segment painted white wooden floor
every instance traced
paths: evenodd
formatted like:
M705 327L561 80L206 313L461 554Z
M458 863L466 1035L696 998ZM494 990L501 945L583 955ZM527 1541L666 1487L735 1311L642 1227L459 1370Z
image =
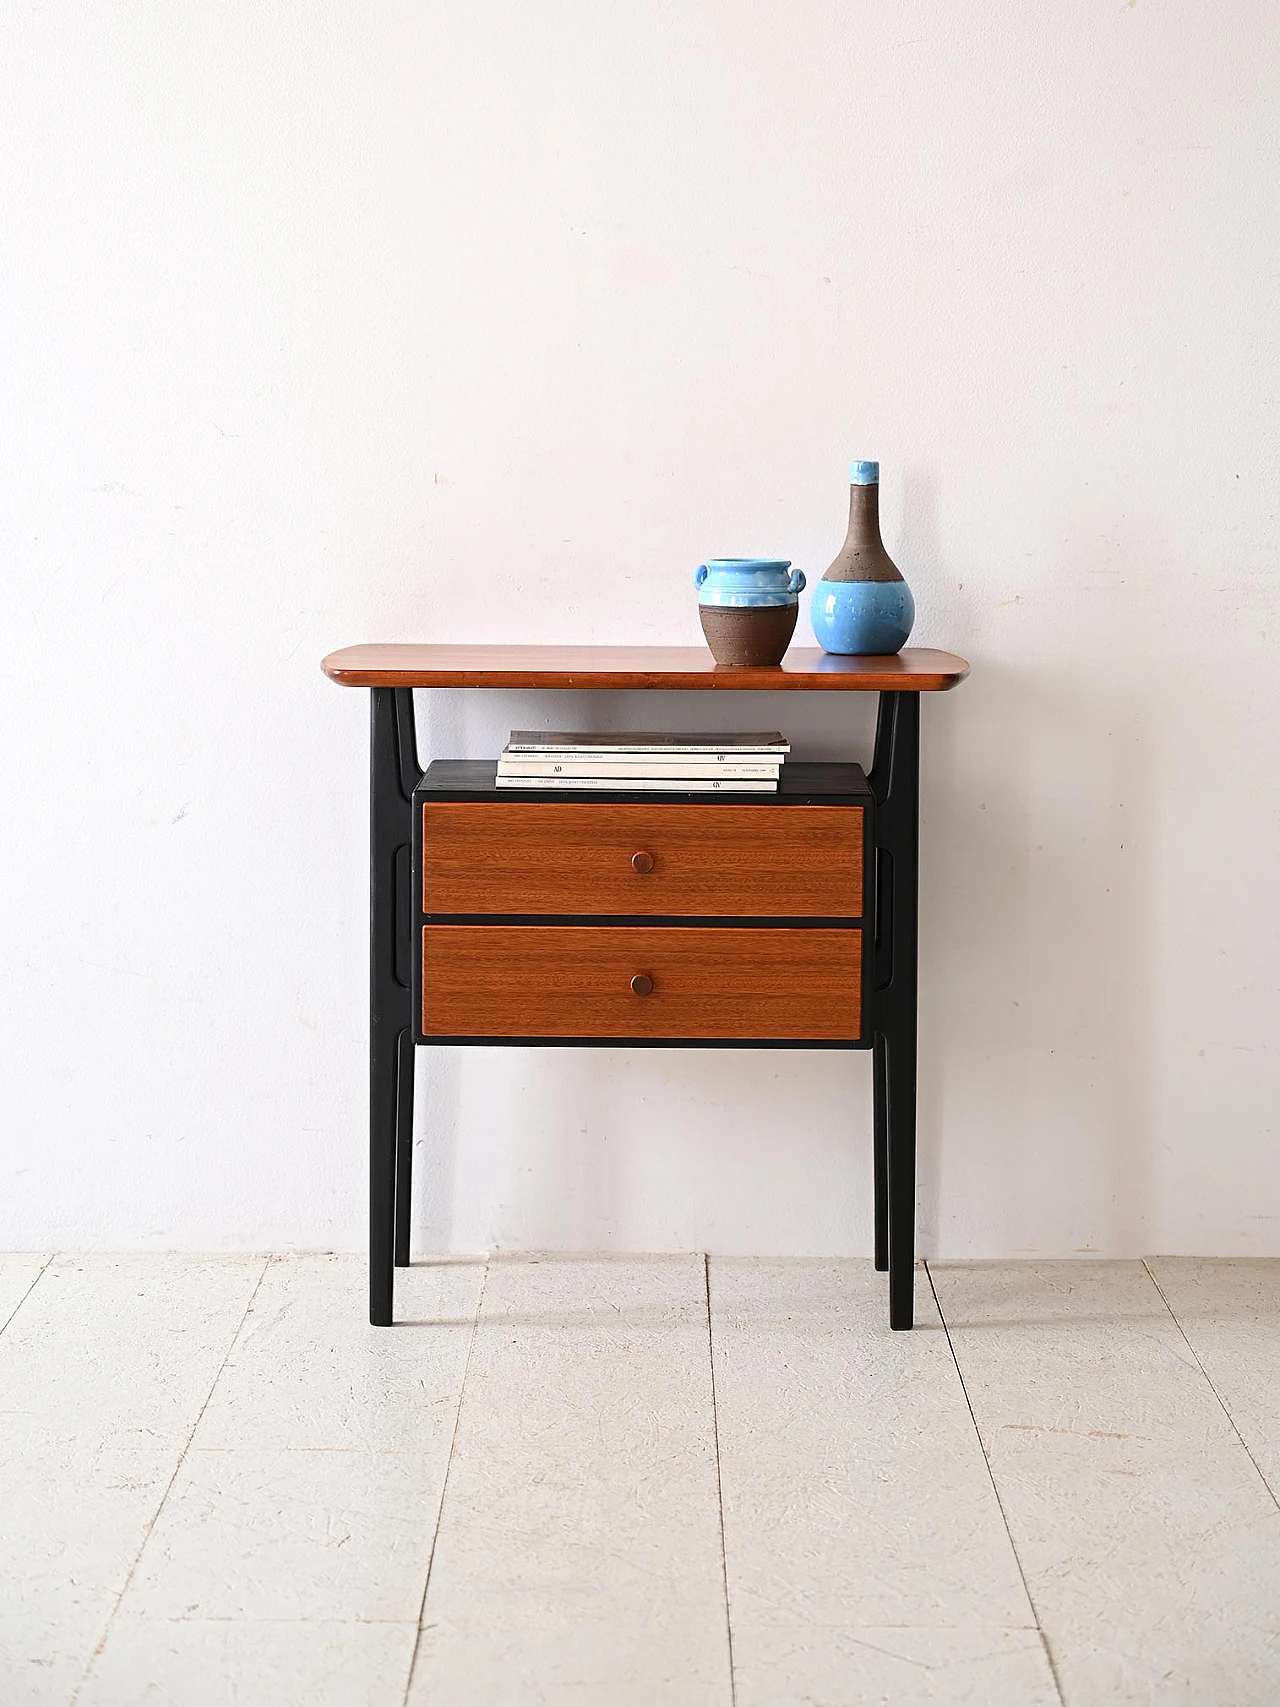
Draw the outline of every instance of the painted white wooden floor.
M888 1333L883 1279L862 1262L545 1257L423 1263L398 1277L398 1329L365 1326L363 1263L347 1257L0 1257L0 1704L4 1707L481 1707L1055 1707L1276 1707L1280 1687L1280 1261L941 1265L918 1272L918 1331Z

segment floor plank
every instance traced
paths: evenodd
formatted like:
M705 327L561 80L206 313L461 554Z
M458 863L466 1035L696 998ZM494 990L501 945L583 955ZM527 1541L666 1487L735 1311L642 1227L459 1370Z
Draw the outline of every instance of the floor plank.
M448 1451L447 1433L434 1453L340 1449L189 1451L167 1498L125 1598L123 1611L147 1618L415 1621L419 1609Z
M720 1473L738 1707L1272 1707L1280 1674L1280 1511L1260 1472L1280 1480L1280 1263L1172 1259L1140 1263L943 1265L934 1269L967 1399L922 1274L915 1335L888 1333L882 1282L864 1263L712 1260L713 1367L700 1258L505 1259L423 1265L397 1277L401 1328L368 1329L360 1258L56 1258L0 1333L0 1700L4 1707L338 1707L457 1704L732 1707L716 1474ZM1025 1596L968 1409L971 1402L1043 1631ZM0 1300L28 1287L42 1258L0 1261ZM434 1541L435 1555L422 1630L416 1616Z
M83 1700L112 1701L112 1679L127 1673L178 1687L185 1657L207 1654L222 1676L203 1677L207 1699L234 1701L237 1707L276 1707L290 1688L326 1701L349 1674L311 1656L312 1631L322 1624L339 1648L338 1626L349 1626L353 1648L375 1655L378 1675L403 1664L391 1700L403 1697L484 1269L474 1260L425 1264L397 1274L398 1327L377 1330L366 1323L366 1268L362 1258L295 1256L272 1261L137 1567ZM391 1632L373 1644L363 1628L371 1622Z
M917 1330L908 1336L887 1328L883 1279L868 1262L711 1259L710 1282L721 1478L737 1707L813 1701L843 1707L887 1701L955 1704L973 1701L1051 1707L1058 1697L956 1370L924 1273L917 1280Z
M828 1628L760 1624L750 1645L750 1669L738 1669L735 1636L735 1671L739 1707L957 1707L1059 1707L1059 1698L1038 1631L1024 1628L1004 1629L973 1624L937 1628L861 1626L845 1616Z
M1140 1263L1056 1263L940 1265L932 1270L938 1295L1019 1556L1057 1668L1067 1707L1250 1707L1273 1701L1280 1672L1280 1516L1146 1271Z
M700 1257L502 1260L492 1261L467 1380L409 1700L413 1707L579 1703L615 1707L729 1707L730 1696L703 1266Z
M123 1615L114 1625L108 1647L77 1700L76 1707L244 1707L251 1702L280 1707L401 1707L416 1634L416 1623L278 1622L183 1619L162 1623Z
M154 1256L59 1258L50 1264L0 1339L0 1579L0 1666L6 1707L68 1701L105 1629L265 1265L263 1259Z
M25 1253L0 1253L0 1333L2 1333L50 1260L50 1256Z
M1280 1499L1280 1260L1156 1258L1147 1265L1275 1498Z
M484 1279L484 1260L461 1258L420 1263L397 1271L395 1331L371 1327L367 1319L367 1266L362 1256L293 1255L272 1261L212 1395L193 1446L206 1452L244 1449L437 1451L452 1435L460 1392L461 1375Z

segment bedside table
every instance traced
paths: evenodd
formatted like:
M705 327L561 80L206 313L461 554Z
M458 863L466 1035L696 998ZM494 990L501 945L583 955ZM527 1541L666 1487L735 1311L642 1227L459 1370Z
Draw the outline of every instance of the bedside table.
M874 1049L875 1266L888 1270L892 1328L913 1325L919 693L946 690L964 679L968 666L950 654L914 649L889 658L846 658L801 649L773 668L718 668L702 648L564 648L379 645L347 648L324 659L324 672L339 683L372 689L371 825L370 1322L392 1323L394 1267L408 1265L415 1044ZM413 687L875 691L881 695L871 777L855 765L785 762L776 795L496 789L494 763L438 760L419 770L412 699Z

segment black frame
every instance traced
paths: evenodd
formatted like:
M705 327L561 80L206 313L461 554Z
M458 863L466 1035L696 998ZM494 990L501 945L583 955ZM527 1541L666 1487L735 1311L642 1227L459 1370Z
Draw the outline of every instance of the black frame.
M698 919L593 917L590 922L634 926L760 926L872 928L863 956L862 1038L855 1040L528 1038L422 1037L419 956L413 953L423 922L501 923L500 915L430 915L422 911L420 801L425 790L435 799L546 800L561 794L493 790L491 767L455 764L453 772L475 774L471 787L429 786L418 762L412 689L371 689L370 1006L370 1322L382 1327L393 1323L394 1269L409 1263L415 1044L564 1047L873 1049L874 1066L875 1267L889 1272L890 1326L897 1331L913 1327L914 1272L918 878L919 692L881 692L872 770L865 780L856 766L811 767L847 777L847 785L788 794L794 803L813 798L859 804L867 811L870 867L863 881L869 919ZM662 800L707 803L779 802L779 796L666 794ZM604 800L654 802L653 793L608 792ZM583 916L543 919L544 923L582 924Z

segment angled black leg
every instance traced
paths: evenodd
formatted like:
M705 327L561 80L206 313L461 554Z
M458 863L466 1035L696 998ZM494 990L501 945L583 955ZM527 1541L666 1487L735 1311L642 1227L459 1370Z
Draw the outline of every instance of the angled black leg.
M885 1039L876 1035L873 1048L874 1184L874 1264L877 1271L888 1271L888 1240L887 1061Z
M389 1326L393 1320L393 1279L399 1233L397 1202L397 1165L403 1132L412 1130L413 1052L408 975L410 900L407 884L411 794L418 780L411 690L374 688L371 695L370 986L370 1322ZM403 1189L406 1259L408 1174L406 1166Z
M915 1103L916 1099L916 1057L914 1032L890 1039L888 1046L889 1118L888 1175L890 1328L911 1329L913 1323L915 1201L916 1187Z
M400 1032L397 1060L396 1161L394 1258L395 1266L410 1266L410 1224L412 1189L412 1151L415 1051L412 1032L407 1030Z
M881 1127L884 1131L884 1166L891 1329L910 1329L913 1324L915 1201L916 1189L916 1044L917 1022L919 726L919 694L906 691L880 695L875 754L870 781L876 804L874 831L876 846L875 1047L877 1170ZM877 1202L877 1267L882 1256L879 1206Z

